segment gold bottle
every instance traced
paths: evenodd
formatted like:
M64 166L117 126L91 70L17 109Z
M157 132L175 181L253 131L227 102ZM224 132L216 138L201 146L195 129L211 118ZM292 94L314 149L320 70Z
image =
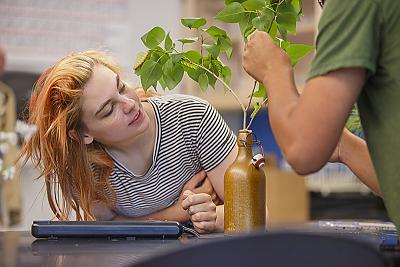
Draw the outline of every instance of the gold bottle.
M256 230L265 229L266 205L266 181L263 169L255 166L252 162L252 156L253 136L249 130L240 130L237 141L238 145L238 153L237 157L230 167L226 171L224 178L224 234L244 233Z

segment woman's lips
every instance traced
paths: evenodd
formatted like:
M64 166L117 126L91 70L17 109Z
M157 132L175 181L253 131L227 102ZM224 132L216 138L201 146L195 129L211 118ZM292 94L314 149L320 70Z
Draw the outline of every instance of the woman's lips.
M138 125L141 121L143 117L143 113L139 108L139 110L133 119L129 124L129 126L134 126Z

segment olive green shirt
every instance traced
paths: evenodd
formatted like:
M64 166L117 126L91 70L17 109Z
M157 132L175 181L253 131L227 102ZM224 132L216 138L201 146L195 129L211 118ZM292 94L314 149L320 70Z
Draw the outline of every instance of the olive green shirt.
M311 68L309 79L340 68L353 67L361 67L368 70L368 76L358 101L361 120L372 159L378 176L386 207L391 218L400 230L400 78L400 1L386 0L327 0L319 24L319 34L317 38L316 55Z

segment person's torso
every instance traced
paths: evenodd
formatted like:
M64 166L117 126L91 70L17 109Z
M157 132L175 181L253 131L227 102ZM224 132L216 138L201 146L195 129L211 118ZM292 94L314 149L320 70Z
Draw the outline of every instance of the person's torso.
M156 119L157 133L153 158L153 163L148 171L145 175L140 177L136 176L115 159L115 166L112 171L110 178L110 182L116 194L116 208L117 212L123 215L131 217L141 216L152 213L170 206L178 199L184 185L195 174L200 171L202 167L196 152L197 136L197 132L196 125L198 125L204 113L205 103L191 97L178 95L172 95L148 99L154 109Z

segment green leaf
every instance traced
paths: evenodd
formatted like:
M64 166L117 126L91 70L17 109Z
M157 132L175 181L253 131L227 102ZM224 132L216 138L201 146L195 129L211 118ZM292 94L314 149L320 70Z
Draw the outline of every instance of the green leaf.
M222 52L225 52L227 57L230 58L232 55L232 51L233 51L231 39L228 37L219 37L217 43L217 44Z
M183 53L178 53L174 54L170 54L171 60L172 58L173 63L177 63L186 55Z
M217 80L213 75L208 72L206 72L206 73L208 77L208 81L209 85L213 87L215 90L215 85Z
M261 108L261 104L259 102L255 102L254 105L254 109L251 115L250 116L251 119L254 118L260 109Z
M291 13L296 16L298 12L295 7L292 3L292 0L288 0L290 1L284 1L278 6L277 13Z
M150 58L150 52L148 51L144 51L146 52L140 52L137 54L136 61L133 68L135 71L140 69L140 68L147 59Z
M169 51L170 50L174 47L174 45L172 39L170 38L170 34L168 33L166 37L164 42L164 46L165 50Z
M218 57L220 52L220 48L215 44L203 44L202 47L203 47L207 50L209 54L212 58L216 58Z
M288 39L287 35L287 31L283 26L279 25L278 26L278 30L280 34L280 35L282 38L283 39L287 41Z
M223 65L222 64L219 60L212 60L211 63L211 70L217 77L221 76L222 72Z
M159 80L162 74L162 68L160 64L156 62L151 60L148 60L142 65L141 70L141 76L140 76L143 89L146 90L155 83Z
M255 29L252 24L252 20L256 17L256 14L252 13L248 13L244 15L241 21L239 21L239 27L243 37L246 39Z
M271 24L273 19L274 19L273 15L273 13L271 17L270 13L267 13L259 17L255 17L252 21L252 25L259 30L267 32Z
M267 98L267 93L266 89L263 84L259 82L258 85L258 90L255 92L253 94L254 97L257 97L265 99Z
M275 20L274 22L273 20L272 25L269 31L269 34L272 39L274 39L276 36L278 25Z
M190 29L194 28L197 29L202 26L206 24L207 23L206 19L202 18L182 18L181 21L182 25L189 28Z
M184 68L190 78L195 81L198 82L198 81L200 74L204 73L204 71L202 69L198 68L197 69L187 68L185 65Z
M294 65L299 61L297 60L299 60L306 55L311 52L314 48L315 47L307 45L301 44L291 44L286 48L286 52L290 58L293 66Z
M161 86L164 90L167 88L167 85L164 79L164 75L163 74L159 80L159 82Z
M198 79L198 81L199 85L202 91L206 91L208 87L209 81L208 82L208 77L205 73L201 73Z
M183 44L192 43L193 43L198 41L198 37L188 37L186 38L182 38L177 40Z
M262 9L264 6L265 8L265 1L263 0L248 0L244 2L243 1L242 5L246 10L250 11L254 11Z
M202 57L201 54L194 50L190 50L190 51L185 52L185 57L189 59L191 61L195 63L198 63Z
M242 20L242 19L245 14L245 10L241 4L237 2L234 2L224 7L224 9L219 12L216 16L215 18L224 22L231 23L236 23Z
M275 40L274 40L277 45L281 48L286 51L286 49L290 44L290 42L282 39L278 37L276 37Z
M229 84L231 80L231 73L232 73L231 69L227 66L223 66L221 71L222 79L223 79L225 83L229 85Z
M165 31L160 27L154 27L154 28L144 35L141 38L142 41L147 48L152 49L158 46L163 40L165 36Z
M297 15L301 15L302 9L302 0L292 0L292 2L291 2L294 9L297 14Z
M209 27L210 28L203 30L206 32L212 37L214 38L212 39L218 39L220 37L227 37L227 35L225 31L215 26L213 26Z
M178 64L174 64L172 58L170 58L164 65L162 69L164 74L164 80L167 86L170 90L174 89L179 83L182 79L184 74L184 70L183 67Z
M296 21L297 23L296 17L297 16L292 13L279 13L277 17L277 22L284 27L290 32L295 34L296 32Z

